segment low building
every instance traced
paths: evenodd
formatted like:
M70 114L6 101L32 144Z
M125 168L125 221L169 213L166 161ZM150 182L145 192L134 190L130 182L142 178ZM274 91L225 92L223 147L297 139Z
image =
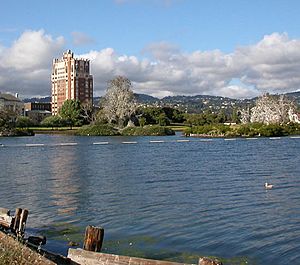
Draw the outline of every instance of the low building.
M24 113L24 103L18 98L18 94L16 94L16 96L6 93L0 93L0 109L3 109L9 111L14 112L18 115L23 115Z
M25 116L29 117L34 123L39 123L44 119L52 115L51 110L51 103L37 102L28 102L30 103L25 103Z

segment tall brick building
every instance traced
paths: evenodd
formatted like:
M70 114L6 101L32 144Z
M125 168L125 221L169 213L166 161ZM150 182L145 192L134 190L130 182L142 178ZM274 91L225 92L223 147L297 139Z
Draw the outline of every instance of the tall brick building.
M62 106L65 100L70 99L75 99L79 100L83 104L92 103L93 99L93 78L90 72L90 61L86 59L80 59L74 58L74 54L69 50L67 52L63 53L63 57L60 59L54 59L53 63L51 80L52 82L52 115L57 115L60 107Z

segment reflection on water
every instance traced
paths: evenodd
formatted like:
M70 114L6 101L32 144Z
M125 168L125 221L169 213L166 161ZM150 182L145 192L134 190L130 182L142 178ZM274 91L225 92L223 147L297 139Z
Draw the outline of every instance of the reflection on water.
M78 208L78 201L76 197L80 190L77 179L79 178L79 163L77 162L81 160L79 153L72 148L57 148L55 155L49 158L48 162L49 164L49 178L53 180L50 184L49 191L50 189L50 201L49 206L56 206L58 216L59 215L65 215L74 218L75 212Z
M245 260L250 264L295 264L300 259L300 170L299 139L282 138L276 142L268 139L225 141L219 138L208 141L191 140L190 142L176 142L179 136L160 138L128 138L138 144L125 145L121 142L129 139L121 137L107 138L51 136L40 135L29 138L5 138L0 141L8 146L0 149L0 194L1 206L13 209L17 207L29 208L28 230L34 232L38 230L48 236L48 248L65 254L68 240L82 243L84 230L87 225L104 226L105 232L104 250L111 253L129 254L153 258L175 259L179 261L196 262L196 255L213 255L230 259L231 264L240 264ZM263 186L266 181L272 183L275 188L266 192ZM45 143L45 146L33 147L24 147L28 143ZM77 146L60 146L56 144L76 141ZM109 145L92 145L101 141L108 141ZM150 140L164 140L164 143L150 143ZM234 257L241 257L234 263Z

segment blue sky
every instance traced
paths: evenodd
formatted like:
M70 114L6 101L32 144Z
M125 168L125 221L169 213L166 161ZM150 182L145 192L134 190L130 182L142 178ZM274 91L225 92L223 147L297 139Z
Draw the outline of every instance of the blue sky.
M257 80L266 77L257 75L259 71L258 62L239 73L235 68L239 68L242 51L248 54L245 63L260 60L255 57L255 47L258 55L261 51L260 43L269 53L271 47L274 52L287 48L286 59L282 53L269 56L263 64L271 65L270 58L279 58L285 65L295 49L293 42L300 40L300 1L292 0L206 0L134 0L44 1L32 0L22 1L11 0L1 2L0 31L0 60L9 62L9 74L20 71L20 67L12 65L18 60L12 60L7 56L16 57L15 51L32 41L31 48L26 46L27 56L33 53L32 57L38 59L34 45L45 45L45 49L39 55L44 57L40 63L32 63L44 69L44 82L38 76L35 84L33 76L28 77L28 82L22 88L17 80L8 82L0 73L0 91L21 89L20 94L46 95L47 82L45 78L51 67L51 58L60 56L65 49L72 49L77 56L84 55L95 62L94 73L96 94L104 94L106 81L115 74L128 75L132 80L138 92L160 96L176 94L198 94L202 93L235 97L250 97L267 91L274 92L298 90L300 83L285 84L273 81L267 84L266 80ZM194 57L201 62L208 60L215 62L221 62L231 75L222 73L213 80L211 76L220 70L217 66L222 67L218 64L202 65L197 73L207 75L208 79L194 79L196 72L184 78L199 66ZM163 75L156 79L154 74L160 70L152 66L157 64L164 69L170 68L166 75L174 75L173 81L167 78L163 83ZM181 60L190 69L189 73L179 67ZM278 70L277 68L270 75L270 69L264 68L271 79ZM109 72L103 67L102 63L108 63ZM281 76L275 76L275 80L281 81ZM229 69L230 63L235 66ZM126 73L126 65L130 71ZM270 47L264 47L267 42ZM297 64L297 59L291 63ZM45 63L48 59L50 65ZM285 70L291 66L286 65ZM172 59L172 64L167 64ZM289 69L290 75L293 70Z

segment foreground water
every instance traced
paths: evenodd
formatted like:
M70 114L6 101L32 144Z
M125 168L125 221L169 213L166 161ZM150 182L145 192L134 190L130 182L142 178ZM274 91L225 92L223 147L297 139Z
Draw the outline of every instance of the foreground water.
M187 142L178 135L170 137L79 137L52 135L36 135L35 137L15 138L0 138L0 206L12 209L19 207L30 209L27 232L45 234L48 240L47 248L66 255L68 240L82 243L84 230L88 224L105 227L104 251L114 253L197 263L197 255L208 255L229 258L231 263L244 261L248 264L299 264L300 253L300 138L274 138L225 140L221 139L191 139ZM266 181L274 184L274 189L266 191L263 186Z

